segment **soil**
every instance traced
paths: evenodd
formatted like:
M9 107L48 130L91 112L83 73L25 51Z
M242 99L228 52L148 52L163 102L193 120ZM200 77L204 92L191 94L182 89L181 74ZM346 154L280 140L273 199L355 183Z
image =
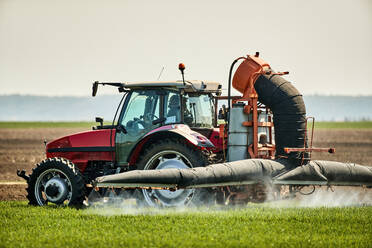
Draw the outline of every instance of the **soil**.
M335 154L323 153L312 153L312 159L317 160L326 160L344 162L349 162L364 165L368 165L372 166L372 129L331 129L325 130L326 129L314 130L314 138L313 147L333 147L337 150Z
M0 200L25 200L26 193L24 181L16 175L17 168L26 170L26 174L30 173L37 163L45 159L45 151L44 140L49 141L67 135L86 130L81 128L71 128L67 129L59 128L40 128L36 129L0 129ZM344 162L351 162L364 165L372 165L372 129L328 129L330 130L321 129L315 131L313 147L332 147L336 148L336 154L320 153L313 153L312 159L321 160L330 160ZM12 185L4 184L4 182L14 182ZM13 184L18 182L24 184Z
M81 128L71 128L67 129L61 128L49 128L21 129L15 128L17 129L0 129L0 200L26 200L26 185L24 180L16 175L17 169L26 170L26 174L30 173L37 163L45 159L45 149L44 140L50 141L60 137L86 130ZM3 184L6 182L12 182L12 184ZM24 184L13 184L18 182Z

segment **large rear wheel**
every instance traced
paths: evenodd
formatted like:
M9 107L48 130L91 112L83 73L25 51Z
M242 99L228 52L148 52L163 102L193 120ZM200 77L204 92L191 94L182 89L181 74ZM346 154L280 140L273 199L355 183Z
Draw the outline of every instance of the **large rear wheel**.
M28 182L27 195L30 205L37 205L42 206L51 203L57 205L62 205L79 207L83 206L83 202L85 199L85 187L83 179L79 169L75 167L73 163L63 158L48 158L37 165L33 170Z
M165 140L157 142L145 149L137 165L137 169L143 170L164 169L168 169L173 168L182 169L205 166L207 164L207 160L200 150L194 149L176 139L165 139ZM195 204L203 201L202 197L204 190L194 189L180 189L175 191L154 189L143 189L140 198L146 205L156 207L166 207L185 206L193 203Z

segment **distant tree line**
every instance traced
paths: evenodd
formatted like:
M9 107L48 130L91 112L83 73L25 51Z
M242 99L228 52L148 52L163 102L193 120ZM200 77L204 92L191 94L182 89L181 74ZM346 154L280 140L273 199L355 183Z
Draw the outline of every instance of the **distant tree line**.
M0 121L94 121L94 116L101 116L107 121L111 121L113 117L120 99L122 95L101 95L94 98L90 97L53 97L41 96L19 95L0 95ZM372 96L334 96L308 95L304 97L307 110L307 115L315 117L317 121L372 121Z

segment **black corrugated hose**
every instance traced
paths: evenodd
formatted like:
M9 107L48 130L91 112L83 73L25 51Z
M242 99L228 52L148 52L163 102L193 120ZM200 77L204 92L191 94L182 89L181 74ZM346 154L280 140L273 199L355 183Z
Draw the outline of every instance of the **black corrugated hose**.
M258 96L258 100L272 110L273 116L275 134L276 154L277 158L288 157L289 162L295 167L307 163L310 157L308 153L300 152L293 152L288 155L284 151L284 147L297 148L304 148L304 143L307 148L306 131L306 110L302 95L299 92L290 82L278 75L272 74L261 74L256 81L254 86ZM271 69L268 70L272 73Z
M297 148L304 148L304 143L307 148L307 140L305 143L306 133L306 108L302 96L296 88L289 82L278 75L269 74L271 75L263 74L256 81L254 86L258 96L258 100L272 110L273 114L276 149L276 154L277 158L288 157L290 163L295 167L307 163L310 157L308 153L300 152L293 152L289 155L284 152L284 147ZM244 57L239 57L233 61L230 67L228 86L228 108L231 109L231 96L232 72L235 65L240 59L247 59ZM230 118L230 111L229 111L227 128L229 128ZM273 72L270 68L269 72Z

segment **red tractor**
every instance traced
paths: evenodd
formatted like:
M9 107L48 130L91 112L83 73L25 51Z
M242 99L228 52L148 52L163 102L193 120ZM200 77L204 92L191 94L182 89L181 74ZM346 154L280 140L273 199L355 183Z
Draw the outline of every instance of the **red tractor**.
M28 184L27 195L30 205L41 205L53 204L81 206L90 194L99 191L100 195L111 191L117 194L121 191L127 196L134 197L149 206L177 206L199 201L205 202L207 193L217 203L225 204L246 203L250 201L264 201L270 192L277 196L282 194L283 185L289 187L290 196L307 185L364 185L371 185L372 168L328 161L311 161L311 151L320 151L335 152L330 148L312 148L312 133L308 135L306 111L302 96L294 86L282 77L286 72L275 72L257 54L235 59L230 68L228 96L221 96L221 84L213 82L197 81L148 82L134 83L93 83L93 96L95 96L99 85L110 85L116 87L123 96L113 119L112 125L103 125L103 118L95 118L101 124L90 131L71 135L49 142L46 146L47 159L38 164L29 176L25 176L25 171L17 171L18 175L26 179ZM227 106L217 111L218 100L227 100ZM242 96L231 96L231 86L240 92ZM244 60L236 70L232 79L233 66L240 60ZM183 77L184 65L180 64L180 69ZM208 165L213 164L205 168L194 168Z
M215 82L195 81L172 81L170 82L112 83L104 83L94 82L93 87L93 97L99 85L108 85L115 86L123 96L116 113L112 125L103 125L102 118L95 118L101 124L89 131L66 136L50 142L46 146L46 153L47 159L38 164L33 170L29 177L25 176L28 182L27 195L30 205L45 205L49 203L75 205L81 205L85 199L90 189L86 187L97 177L137 169L141 170L173 168L185 168L203 166L207 165L210 153L218 154L222 152L222 140L216 127L215 97L221 94L221 85ZM176 191L142 190L143 198L148 205L153 205L155 200L165 206L183 204L193 194L193 190Z

